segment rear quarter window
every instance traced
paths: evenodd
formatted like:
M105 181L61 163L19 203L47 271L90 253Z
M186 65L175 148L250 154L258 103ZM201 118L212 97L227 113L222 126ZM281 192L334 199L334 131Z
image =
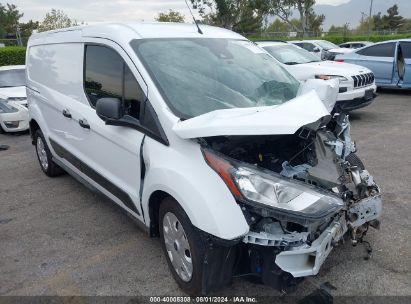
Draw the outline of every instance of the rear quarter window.
M411 42L401 42L401 47L403 54L406 59L411 59Z
M31 46L28 53L27 72L29 81L48 87L50 89L80 101L84 98L82 82L83 46L79 43L66 43L62 44L51 44L35 46Z

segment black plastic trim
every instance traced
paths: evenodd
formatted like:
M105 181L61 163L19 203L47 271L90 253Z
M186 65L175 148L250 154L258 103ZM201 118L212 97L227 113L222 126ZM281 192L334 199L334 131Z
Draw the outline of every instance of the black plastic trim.
M49 138L49 140L53 149L59 157L66 159L70 163L79 170L97 183L111 193L120 200L125 206L138 215L141 213L138 211L131 198L127 193L104 177L89 166L79 159L56 142L53 139Z
M374 102L375 99L378 95L374 93L372 98L368 100L362 97L351 100L343 101L337 101L336 106L337 107L341 110L346 112L362 108L367 106Z
M117 120L111 119L106 120L106 125L120 126L127 127L134 129L143 133L153 139L167 146L169 145L168 139L165 136L163 131L162 134L157 134L143 126L143 125L134 118L128 115L126 115L122 117L123 118Z
M145 226L143 222L138 219L132 214L125 209L118 205L113 199L97 188L85 179L59 159L53 157L53 161L57 164L63 169L74 178L81 183L86 187L92 191L103 196L112 202L117 206L119 206L123 212L133 220L141 230L148 234L149 234L149 227Z

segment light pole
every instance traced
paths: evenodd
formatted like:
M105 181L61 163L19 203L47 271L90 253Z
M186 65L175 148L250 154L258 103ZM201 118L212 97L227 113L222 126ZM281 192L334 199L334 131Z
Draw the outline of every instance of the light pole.
M372 14L373 0L371 0L370 6L370 10L368 24L368 28L369 38L370 40L371 32L371 26Z

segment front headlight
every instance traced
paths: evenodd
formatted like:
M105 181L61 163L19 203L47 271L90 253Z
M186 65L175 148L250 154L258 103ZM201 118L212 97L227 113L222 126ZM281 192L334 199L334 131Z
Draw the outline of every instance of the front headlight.
M18 109L14 107L5 100L4 99L0 99L0 113L13 113L18 112Z
M346 77L337 75L315 75L315 78L318 79L324 80L337 79L341 82L344 81L348 81L348 79Z
M343 206L343 201L339 198L325 191L309 185L291 179L287 179L276 173L247 165L234 160L230 160L209 150L203 150L204 156L207 162L223 179L237 200L257 206L262 206L285 213L290 213L301 216L305 218L318 219L339 211Z

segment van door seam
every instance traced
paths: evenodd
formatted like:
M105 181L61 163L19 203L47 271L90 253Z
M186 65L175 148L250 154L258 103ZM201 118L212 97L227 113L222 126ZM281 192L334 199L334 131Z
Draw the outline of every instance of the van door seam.
M146 168L143 153L143 148L146 136L147 135L144 135L140 146L140 187L139 192L140 206L144 222L145 222L145 218L143 206L142 201L142 196L144 184L144 180L146 172Z

